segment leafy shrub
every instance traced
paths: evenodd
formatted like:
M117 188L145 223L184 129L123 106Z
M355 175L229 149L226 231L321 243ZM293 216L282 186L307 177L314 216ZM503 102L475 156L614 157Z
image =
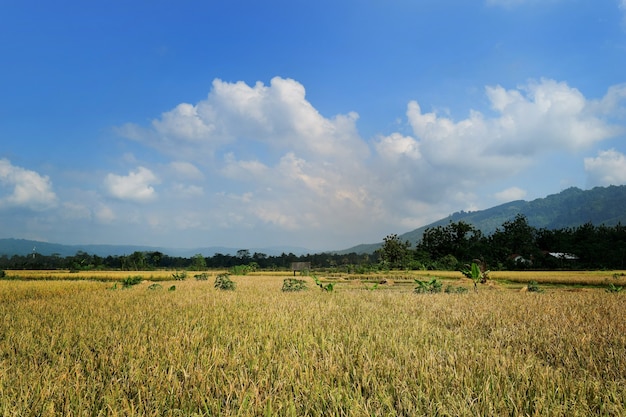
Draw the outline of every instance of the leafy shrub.
M464 293L468 292L468 289L466 287L458 286L456 287L451 285L447 285L444 291L446 293L456 293L461 294L459 293Z
M195 280L204 281L208 280L209 276L209 274L207 273L203 273L194 275Z
M167 291L174 291L176 290L176 286L174 285L173 285L167 289L169 290Z
M291 292L302 291L307 289L306 282L303 280L290 278L288 279L284 279L282 289L283 292Z
M611 293L619 293L623 291L624 287L620 286L616 286L612 283L609 283L608 288L607 286L606 292Z
M180 272L173 273L172 276L175 280L185 280L187 277L187 272L185 271L181 271L183 272L178 273Z
M527 291L530 292L543 292L543 291L539 286L537 281L530 281L527 286Z
M143 278L140 276L136 276L132 277L130 276L122 280L122 287L125 288L129 288L138 284L142 282Z
M162 289L162 286L160 284L156 283L152 284L148 287L148 290L158 290Z
M226 273L224 273L216 276L214 287L221 290L235 290L235 284L230 278L230 274Z
M229 272L233 275L246 275L251 272L254 272L258 267L258 265L254 262L251 263L247 265L236 265L230 268Z
M434 278L429 281L423 281L415 279L415 283L419 285L414 289L414 292L419 294L430 293L440 293L442 290L442 285L441 281L436 278Z

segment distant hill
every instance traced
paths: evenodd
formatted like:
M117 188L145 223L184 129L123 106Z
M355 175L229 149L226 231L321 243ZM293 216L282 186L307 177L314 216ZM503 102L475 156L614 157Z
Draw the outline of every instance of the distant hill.
M463 221L472 225L486 235L490 235L505 222L514 219L516 215L521 214L526 217L529 225L539 229L559 229L579 226L588 223L599 225L615 226L619 223L626 225L626 185L620 186L598 187L588 190L582 190L575 187L569 188L559 193L531 201L520 200L507 203L487 209L473 212L458 212L438 221L398 236L403 240L407 240L414 245L421 240L424 232L428 228L447 225L451 222ZM372 253L383 245L381 243L362 244L337 253Z
M213 246L214 247L190 248L170 248L132 245L68 245L30 240L9 238L5 239L0 239L0 256L5 255L9 256L18 255L22 256L31 254L35 252L42 255L50 255L57 254L62 257L73 256L79 251L83 251L92 255L97 255L102 257L128 255L136 251L143 252L149 252L158 251L170 256L190 257L199 253L205 256L209 257L219 253L226 255L235 255L239 249ZM305 248L293 247L272 247L270 248L239 248L242 249L248 249L251 255L255 252L264 253L271 256L278 256L283 253L293 253L298 256L311 252Z

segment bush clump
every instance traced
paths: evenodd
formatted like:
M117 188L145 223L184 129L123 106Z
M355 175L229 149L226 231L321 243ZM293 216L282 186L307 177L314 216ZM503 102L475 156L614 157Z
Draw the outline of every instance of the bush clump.
M129 288L138 284L142 282L143 278L140 276L136 276L132 277L130 276L122 280L122 287L125 288Z
M176 280L185 280L187 277L187 272L185 271L181 271L183 272L176 272L172 274L172 277Z
M202 274L198 274L194 275L194 278L199 281L204 281L208 280L209 276L209 274L207 273L200 273Z
M446 293L456 293L458 294L463 293L467 293L468 291L467 287L447 285L444 291Z
M543 292L543 291L539 286L537 281L530 281L527 286L527 291L530 292Z
M441 281L436 278L434 278L429 281L423 281L415 279L415 283L419 285L414 289L414 292L419 294L432 293L440 293L442 290L442 285Z
M235 282L233 282L230 278L230 274L226 273L224 273L216 276L214 287L221 290L235 290Z
M291 292L302 291L307 289L306 282L303 280L290 278L288 279L284 279L282 289L283 292Z
M6 277L6 272L4 270L0 270L0 278L2 278Z

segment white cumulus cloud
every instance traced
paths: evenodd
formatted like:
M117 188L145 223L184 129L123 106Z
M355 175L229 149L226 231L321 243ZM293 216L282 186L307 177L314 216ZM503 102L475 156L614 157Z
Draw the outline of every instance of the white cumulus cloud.
M485 180L494 175L510 175L528 166L535 156L558 150L573 151L587 148L598 142L618 135L624 129L607 122L605 116L612 100L614 106L620 101L615 98L617 92L610 90L602 101L587 100L581 92L565 83L542 79L511 90L498 86L486 88L486 94L496 115L490 116L477 111L470 111L469 117L459 121L431 112L423 112L416 100L409 104L407 114L420 148L422 156L433 166L442 169L456 171L465 177L472 177L476 180Z
M623 154L613 149L598 152L598 156L594 158L585 158L584 165L586 171L591 185L607 186L608 185L621 185L626 184L626 156Z
M110 173L106 177L104 181L105 186L110 195L122 200L129 200L141 202L151 200L156 197L156 192L153 185L160 182L156 175L150 170L140 165L135 171L131 171L127 176L122 176Z
M4 188L9 190L8 196L0 194L0 207L5 206L21 207L36 210L44 210L55 206L57 202L57 197L52 188L52 184L50 180L47 176L43 176L34 171L12 165L10 161L6 159L0 159L0 190Z
M307 100L304 87L296 81L276 77L269 84L215 81L206 99L194 104L180 104L145 127L130 125L120 129L128 138L154 148L173 161L160 170L158 179L148 168L141 167L125 176L109 174L105 182L109 194L124 200L145 201L157 195L153 184L162 184L162 189L195 204L184 207L163 199L151 224L180 226L196 233L210 233L217 229L245 235L246 231L262 229L278 233L301 234L320 241L331 239L345 240L347 235L361 241L364 234L380 236L389 231L419 227L460 209L474 210L492 202L525 198L525 190L512 186L489 196L489 202L477 192L477 187L507 180L529 168L541 158L565 151L573 154L620 134L619 112L626 93L626 86L612 86L604 97L590 99L566 83L543 79L510 89L500 86L485 87L485 93L489 106L481 111L470 109L466 117L456 120L448 114L424 110L416 100L408 104L406 113L410 132L383 134L369 140L361 137L356 129L357 115L353 113L325 117Z
M179 105L172 110L164 113L147 128L131 124L118 128L118 132L127 138L140 141L171 155L189 158L205 158L224 146L237 141L245 140L260 143L274 149L286 149L332 158L348 153L361 157L367 156L368 148L360 139L355 124L358 117L355 113L338 115L331 119L325 118L307 101L304 86L295 80L274 77L268 87L259 81L252 87L243 82L230 83L217 79L213 83L213 88L206 99L194 105L185 103Z

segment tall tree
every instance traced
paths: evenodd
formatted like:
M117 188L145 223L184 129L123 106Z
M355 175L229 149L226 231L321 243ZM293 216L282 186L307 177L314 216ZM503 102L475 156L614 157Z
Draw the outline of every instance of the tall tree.
M397 234L392 234L385 237L383 245L380 250L379 248L380 258L383 265L391 269L403 269L409 266L411 258L410 249L411 245L409 241L402 241Z

